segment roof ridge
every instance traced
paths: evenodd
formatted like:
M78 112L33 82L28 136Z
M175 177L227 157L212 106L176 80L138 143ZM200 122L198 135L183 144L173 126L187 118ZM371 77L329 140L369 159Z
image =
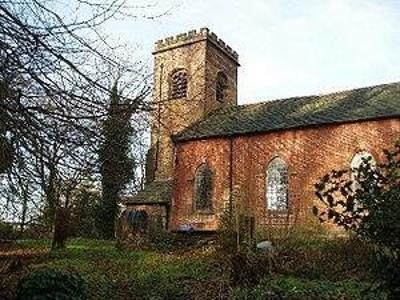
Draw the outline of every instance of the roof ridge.
M211 112L195 123L173 136L173 140L177 141L220 136L227 136L276 130L286 130L290 128L296 128L327 124L350 122L365 120L387 118L400 116L400 82L388 83L318 95L285 98L250 104L224 107Z

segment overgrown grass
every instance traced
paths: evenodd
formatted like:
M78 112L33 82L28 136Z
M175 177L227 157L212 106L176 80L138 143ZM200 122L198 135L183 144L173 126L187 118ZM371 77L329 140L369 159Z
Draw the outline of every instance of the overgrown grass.
M50 252L40 263L36 263L29 266L30 271L42 267L50 267L75 272L79 274L89 283L92 299L181 299L187 299L188 292L186 286L187 282L198 280L202 281L213 280L221 276L218 271L210 267L210 263L206 257L186 256L181 257L170 253L165 253L158 251L140 251L118 250L112 241L75 239L69 241L65 249ZM43 248L49 247L49 241L20 241L20 246L24 248L28 247Z
M245 299L364 299L362 295L371 287L373 263L371 248L355 239L347 238L327 238L321 234L297 231L283 233L269 231L258 238L271 240L275 248L272 265L255 285L232 285L229 265L211 250L205 251L190 249L186 251L136 250L119 250L114 241L75 239L68 241L66 249L49 252L51 242L47 240L34 241L30 240L18 241L17 246L23 249L38 249L41 254L40 258L30 262L24 272L30 272L42 267L47 267L76 272L88 283L90 293L88 299ZM250 267L257 269L264 260L257 259L257 255ZM373 291L373 295L385 300L385 292Z
M274 254L275 264L275 272L283 275L300 277L305 279L339 281L345 278L350 278L366 281L372 281L374 276L373 271L376 267L374 252L372 247L353 236L343 234L339 237L326 232L318 228L313 230L295 229L272 229L259 234L259 239L268 239L272 242L276 250Z
M276 276L274 277L265 277L260 283L254 287L239 287L234 290L231 297L236 300L259 300L263 299L278 300L282 299L301 300L339 299L342 300L373 300L378 299L383 300L388 298L385 292L371 288L370 284L353 280L346 279L336 282L321 280L310 280L291 277Z
M52 241L48 239L25 239L16 241L17 246L23 249L50 249Z

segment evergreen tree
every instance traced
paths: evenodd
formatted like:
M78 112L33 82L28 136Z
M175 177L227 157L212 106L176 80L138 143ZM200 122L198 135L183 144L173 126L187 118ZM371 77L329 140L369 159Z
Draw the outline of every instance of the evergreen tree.
M130 121L131 114L129 109L125 109L123 103L121 103L116 82L112 89L108 116L103 126L103 135L104 139L99 152L102 193L97 221L97 227L100 233L103 238L112 238L114 234L114 230L115 218L117 214L119 198L121 192L133 175L134 167L134 161L130 154L130 140L133 130Z

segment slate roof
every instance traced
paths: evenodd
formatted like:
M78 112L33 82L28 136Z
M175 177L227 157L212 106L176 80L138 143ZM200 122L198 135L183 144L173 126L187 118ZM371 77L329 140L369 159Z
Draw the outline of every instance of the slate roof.
M172 181L153 181L145 186L144 189L137 193L136 195L128 197L124 201L126 205L133 204L168 204L171 202L172 192Z
M300 128L330 124L360 121L376 119L400 117L400 82L397 82L324 95L300 97L296 97L254 104L234 106L220 109L210 114L205 118L172 137L177 142L182 141L215 137L222 137L289 129Z

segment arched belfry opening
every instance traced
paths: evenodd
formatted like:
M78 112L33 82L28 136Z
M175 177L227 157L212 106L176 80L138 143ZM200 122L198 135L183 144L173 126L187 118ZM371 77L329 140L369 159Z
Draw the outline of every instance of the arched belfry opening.
M187 70L185 69L181 68L173 71L169 77L169 98L172 99L176 99L185 98L187 97L188 87L188 77Z

